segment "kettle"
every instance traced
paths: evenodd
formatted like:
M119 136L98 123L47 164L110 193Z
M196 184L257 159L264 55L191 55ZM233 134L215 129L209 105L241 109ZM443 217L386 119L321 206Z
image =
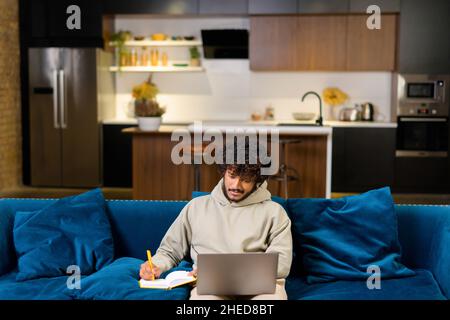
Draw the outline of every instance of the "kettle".
M340 121L357 121L361 120L361 115L360 106L358 105L354 105L356 106L352 108L348 107L344 108L340 111L339 118Z
M361 105L361 120L366 121L373 121L374 119L374 106L372 103L366 102Z

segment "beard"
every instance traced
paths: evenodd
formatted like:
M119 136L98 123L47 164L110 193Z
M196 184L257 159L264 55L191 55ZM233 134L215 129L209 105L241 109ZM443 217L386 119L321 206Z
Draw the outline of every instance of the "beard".
M223 193L228 200L232 202L238 203L238 202L242 201L252 194L257 188L257 187L256 183L252 190L245 194L245 191L241 189L226 188L224 180L222 184L222 189ZM244 194L244 196L237 200L231 199L230 198L228 195L228 191L237 192L243 194Z

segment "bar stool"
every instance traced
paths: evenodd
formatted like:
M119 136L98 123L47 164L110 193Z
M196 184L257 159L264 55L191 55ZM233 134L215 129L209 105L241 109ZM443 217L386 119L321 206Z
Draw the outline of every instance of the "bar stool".
M287 149L287 145L301 143L301 139L283 138L279 140L280 149L280 163L279 170L277 174L269 177L270 180L278 181L278 194L282 193L281 192L281 185L283 185L284 193L285 198L287 199L289 195L288 192L288 182L293 181L300 181L300 176L297 170L293 168L288 166L286 161L288 154Z

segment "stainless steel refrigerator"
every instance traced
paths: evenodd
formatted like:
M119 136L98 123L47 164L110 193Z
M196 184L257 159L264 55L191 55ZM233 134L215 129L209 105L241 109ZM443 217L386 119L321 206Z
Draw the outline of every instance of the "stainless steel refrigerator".
M36 186L61 187L93 187L101 184L100 126L98 105L97 48L29 48L30 109L30 145L31 185Z

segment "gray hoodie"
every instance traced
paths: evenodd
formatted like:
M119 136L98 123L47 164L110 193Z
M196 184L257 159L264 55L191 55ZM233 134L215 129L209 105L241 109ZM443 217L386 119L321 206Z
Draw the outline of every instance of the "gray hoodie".
M159 267L163 272L177 265L182 259L190 254L195 266L198 253L219 253L274 252L279 253L278 278L286 278L290 270L292 259L292 246L291 223L284 209L278 204L271 200L271 195L267 188L267 182L265 182L245 199L239 202L229 202L222 190L223 178L213 190L211 194L193 199L185 206L164 237L159 248L153 258L153 263Z

